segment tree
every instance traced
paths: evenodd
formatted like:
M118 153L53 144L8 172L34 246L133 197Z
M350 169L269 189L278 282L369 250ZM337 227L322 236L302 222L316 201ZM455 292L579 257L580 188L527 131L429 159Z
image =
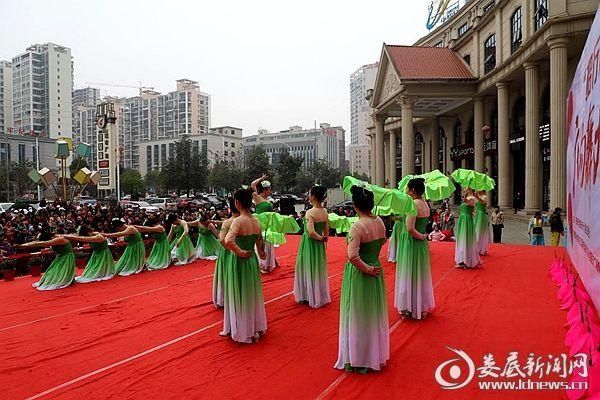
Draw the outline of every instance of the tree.
M70 178L73 179L75 175L80 169L85 168L89 168L89 164L87 160L84 158L80 156L76 156L72 161L69 167L70 173Z
M363 181L370 182L370 180L369 176L363 173L360 173L356 172L352 174L352 176L358 179Z
M218 190L223 189L228 192L233 192L242 185L243 171L238 165L232 164L222 160L219 160L211 169L208 181L210 187L218 191Z
M16 198L21 197L28 192L32 192L36 190L36 184L29 178L28 174L31 169L35 169L35 163L28 161L21 163L13 161L9 163L9 182L8 191L12 200ZM0 192L6 201L7 192L6 161L4 160L0 166Z
M309 167L307 171L310 176L312 176L315 182L327 188L341 187L342 183L343 175L341 169L332 167L330 165L326 160L322 159L317 161Z
M247 184L264 174L271 175L272 173L272 168L269 162L269 158L264 147L262 145L256 146L249 147L245 156L245 167L244 180Z
M197 153L192 155L191 161L191 165L190 184L193 189L197 190L201 190L207 187L208 179L208 162L205 153Z
M123 169L120 175L120 185L121 191L126 193L131 194L132 198L136 198L143 194L145 190L145 184L138 170L132 169Z
M162 193L164 190L164 178L162 173L158 170L151 170L146 173L144 178L145 188L156 193Z
M275 185L283 192L288 192L293 190L297 185L299 173L304 160L303 157L290 155L287 149L285 149L281 156L275 172Z

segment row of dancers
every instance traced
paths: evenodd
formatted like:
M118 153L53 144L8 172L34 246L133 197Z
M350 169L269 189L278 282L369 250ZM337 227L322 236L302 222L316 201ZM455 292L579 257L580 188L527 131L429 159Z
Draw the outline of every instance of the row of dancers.
M381 218L373 214L374 195L367 187L353 186L351 190L353 204L358 216L347 235L347 259L341 289L337 368L362 372L379 369L389 360L389 326L383 269L380 260L380 252L387 239L385 226ZM209 221L198 221L202 233L219 237L213 285L213 303L223 309L223 328L220 334L242 343L256 342L268 328L260 273L266 271L269 251L274 259L274 245L265 242L259 221L251 212L253 202L257 213L268 212L272 209L267 199L270 186L263 176L252 183L251 188L238 189L231 200L231 217L222 223L220 231L212 231ZM129 245L117 263L115 273L126 275L138 272L145 266L149 269L165 269L175 256L177 265L184 265L199 255L188 236L188 223L171 214L167 221L173 225L168 236L162 226L144 227L126 225L120 220L112 221L117 233L101 235L93 232L80 232L79 236L62 235L47 241L24 245L33 247L52 246L58 255L53 264L75 264L70 241L89 241L93 251L88 264L111 264L107 261L92 260L95 256L113 260L105 239L123 236ZM424 179L416 178L408 182L408 195L413 199L416 212L396 221L395 245L396 271L394 305L401 314L409 318L422 319L433 310L435 304L430 268L429 247L425 230L430 213L429 207L423 196L425 190ZM327 268L326 244L328 240L329 218L323 206L326 190L316 185L310 191L310 201L313 207L306 213L303 233L297 254L293 292L296 301L317 308L331 302ZM485 212L485 196L467 189L457 225L456 266L464 268L476 267L480 262L479 255L487 253L487 245L479 244L475 220L486 222L484 216L474 212L475 207ZM155 240L151 255L144 262L144 248L140 232L150 233ZM36 286L47 288L55 281L51 266ZM206 257L205 249L212 246L202 246L201 256ZM84 272L81 282L89 279ZM56 268L64 272L69 268Z

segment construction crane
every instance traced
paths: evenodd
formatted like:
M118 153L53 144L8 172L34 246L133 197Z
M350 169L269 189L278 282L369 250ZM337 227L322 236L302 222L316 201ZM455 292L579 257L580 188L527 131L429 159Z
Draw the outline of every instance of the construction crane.
M88 85L101 86L117 87L128 88L135 88L139 89L140 96L143 91L150 90L154 90L154 87L148 87L142 86L142 81L141 83L140 81L138 86L130 85L117 84L107 83L87 82L84 83Z

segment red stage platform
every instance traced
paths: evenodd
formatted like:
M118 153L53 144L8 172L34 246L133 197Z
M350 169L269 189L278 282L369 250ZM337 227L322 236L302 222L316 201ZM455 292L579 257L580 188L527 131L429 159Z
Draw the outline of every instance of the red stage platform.
M388 262L385 266L391 334L391 360L382 372L363 375L346 373L332 368L336 360L340 288L346 248L343 238L332 238L328 245L329 268L332 304L316 310L295 303L293 297L293 270L299 237L290 235L288 244L276 250L282 268L262 277L269 328L259 344L243 345L219 336L223 312L214 308L211 301L213 262L203 262L96 283L78 284L64 290L40 292L30 287L36 278L27 277L0 283L0 379L1 399L49 398L72 399L188 399L211 398L276 399L350 398L371 399L540 399L566 398L565 391L482 391L473 383L459 390L442 390L434 378L436 366L454 356L445 346L463 350L480 365L483 354L493 353L503 365L509 352L518 351L522 361L530 353L541 355L564 353L565 317L556 299L556 289L547 274L555 249L542 247L494 245L482 268L468 271L453 268L453 243L431 243L432 271L437 308L427 320L418 322L401 319L393 306L395 266Z

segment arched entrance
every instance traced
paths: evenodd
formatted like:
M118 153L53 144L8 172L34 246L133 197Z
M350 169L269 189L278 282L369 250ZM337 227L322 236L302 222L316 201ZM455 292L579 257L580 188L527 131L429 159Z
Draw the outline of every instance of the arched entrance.
M513 171L513 198L519 197L520 201L520 207L524 207L525 178L524 174L525 168L525 97L521 96L515 102L512 109L512 125L510 143Z

